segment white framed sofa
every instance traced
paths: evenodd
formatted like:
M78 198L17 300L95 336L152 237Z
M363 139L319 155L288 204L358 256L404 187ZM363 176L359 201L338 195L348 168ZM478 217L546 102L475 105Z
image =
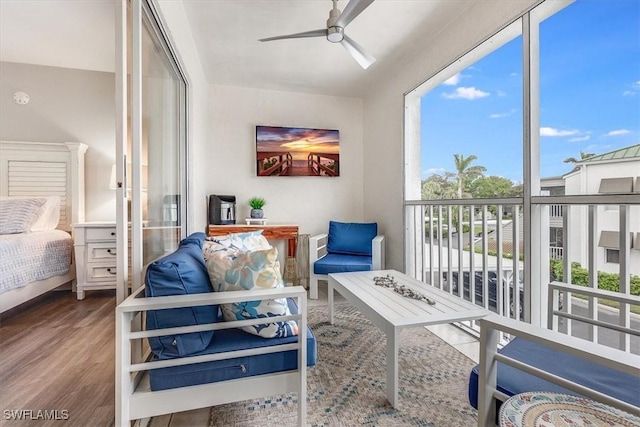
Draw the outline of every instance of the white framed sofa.
M329 227L329 232L309 237L309 286L311 299L318 299L318 292L319 280L328 280L328 274L333 273L359 271L372 271L385 269L385 236L378 233L377 223L344 223L330 220Z
M217 292L212 292L202 254L202 236L186 238L175 252L151 264L147 270L146 285L137 290L116 308L116 426L129 426L132 421L155 416L268 396L296 392L298 399L298 425L306 425L306 397L307 367L315 364L316 354L315 339L307 324L307 291L301 286ZM221 314L223 305L236 303L249 305L257 302L285 298L290 308L290 314L264 317L242 320L224 321ZM283 337L265 338L246 332L240 328L295 321L298 328L297 334ZM148 286L155 281L163 281L162 285Z

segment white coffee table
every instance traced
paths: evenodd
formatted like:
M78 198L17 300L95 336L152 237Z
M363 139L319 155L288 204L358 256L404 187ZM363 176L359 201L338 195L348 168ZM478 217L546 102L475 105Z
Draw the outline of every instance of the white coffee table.
M329 274L328 285L328 296L330 323L334 324L334 289L357 308L362 314L386 334L387 344L386 354L387 360L387 399L394 408L398 406L398 353L399 335L402 330L408 328L472 320L481 318L489 314L488 310L449 294L394 270L339 273ZM374 277L388 275L393 276L399 285L404 285L422 294L436 303L432 306L426 302L405 297L388 288L375 285Z

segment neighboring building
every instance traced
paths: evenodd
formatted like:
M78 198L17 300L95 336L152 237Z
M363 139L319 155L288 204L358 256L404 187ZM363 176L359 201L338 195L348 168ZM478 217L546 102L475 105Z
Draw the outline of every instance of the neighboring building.
M575 168L564 176L544 179L541 187L552 195L621 194L638 193L640 198L640 144L632 146L588 158L576 163ZM567 238L569 245L564 245L562 240L563 232L562 218L563 212L561 206L550 206L550 245L552 258L561 258L567 255L562 249L569 248L569 256L572 262L579 262L583 267L588 265L588 209L584 207L574 207L571 213L570 227ZM618 273L620 252L619 243L619 205L598 206L596 212L597 270L612 273ZM640 275L640 208L633 206L628 209L631 235L630 242L630 274Z
M563 176L565 183L565 195L581 194L623 194L636 193L640 196L640 144L632 146L588 158L577 163L574 170ZM598 249L597 250L597 270L613 273L619 272L619 206L610 205L608 206L598 206L596 216ZM582 208L577 212L572 214L569 236L570 260L585 266L588 261L588 213L586 208ZM630 274L640 275L640 207L634 206L629 208L630 228L632 235L630 242Z

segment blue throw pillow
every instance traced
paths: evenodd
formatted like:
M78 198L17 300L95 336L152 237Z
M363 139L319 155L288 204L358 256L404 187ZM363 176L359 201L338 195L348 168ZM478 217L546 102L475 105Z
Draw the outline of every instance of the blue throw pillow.
M345 223L330 221L328 237L327 252L335 254L360 255L372 256L372 240L377 236L377 223Z
M202 252L202 243L204 239L204 233L195 233L183 240L176 251L150 264L147 269L145 295L149 297L206 293L213 292L209 279ZM147 311L146 329L154 329L212 323L217 321L218 306L201 306L184 308ZM193 333L149 338L149 342L152 350L159 359L166 359L185 356L202 351L210 344L214 331L206 331Z

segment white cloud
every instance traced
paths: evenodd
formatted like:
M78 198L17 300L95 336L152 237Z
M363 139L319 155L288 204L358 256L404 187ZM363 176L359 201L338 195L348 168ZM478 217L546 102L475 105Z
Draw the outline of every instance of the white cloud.
M617 130L613 130L604 135L607 136L618 136L628 134L630 133L630 131L625 129L619 129Z
M578 137L571 138L570 137L569 142L579 142L586 141L590 139L590 135L586 135Z
M463 99L472 100L486 97L490 95L490 93L479 90L474 87L457 87L454 92L441 95L447 99Z
M541 127L540 130L540 136L554 137L563 136L570 136L578 134L578 130L562 130L549 127Z
M632 82L632 87L640 89L640 81L634 81L636 82Z
M635 91L627 90L623 92L623 96L633 96L637 93Z
M502 90L498 90L497 93L497 94L499 97L503 97L507 96L507 93L506 92Z
M443 82L444 85L451 86L456 86L459 82L461 78L461 77L460 73L458 73Z
M518 110L515 109L509 110L511 111L500 113L494 113L489 116L489 118L495 119L504 118L508 117L512 115Z

